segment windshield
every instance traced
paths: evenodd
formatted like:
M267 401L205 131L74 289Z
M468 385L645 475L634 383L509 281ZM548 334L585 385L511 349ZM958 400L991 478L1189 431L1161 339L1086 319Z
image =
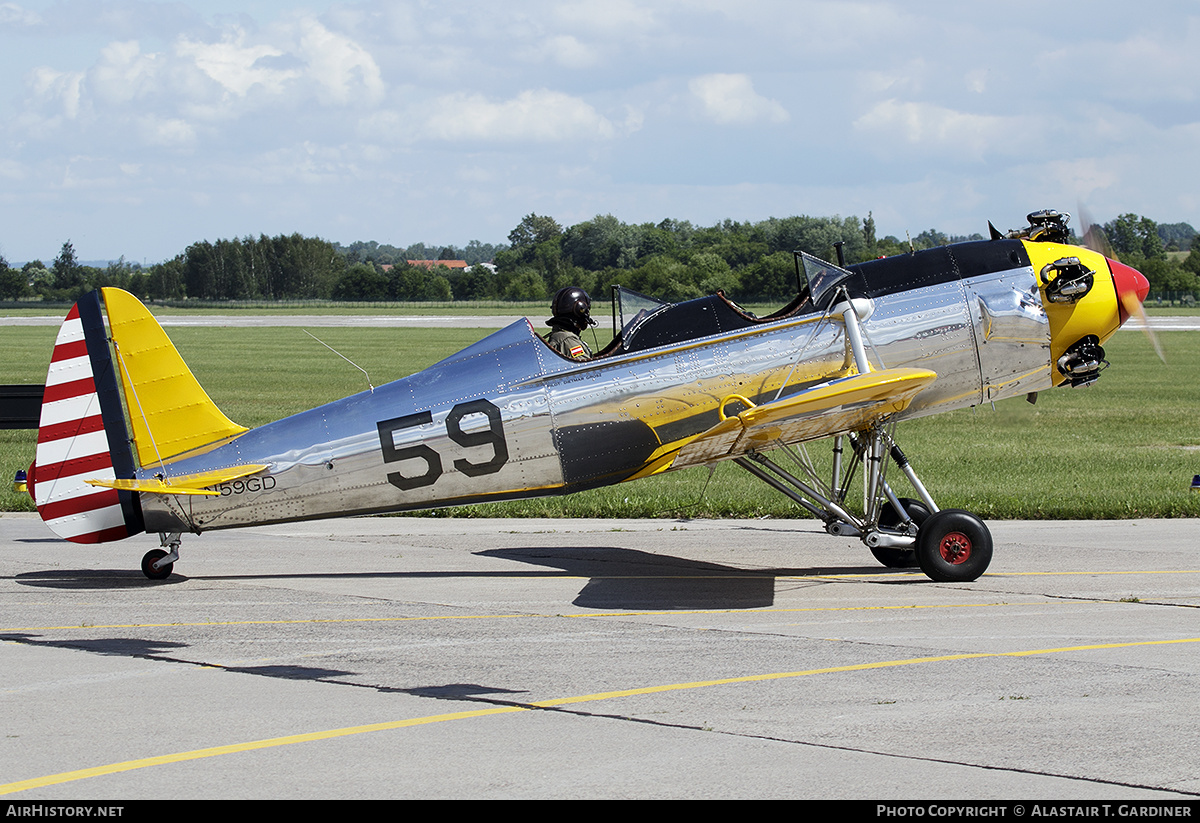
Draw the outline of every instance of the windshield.
M628 341L633 326L640 323L647 317L671 305L670 303L656 299L618 285L613 287L614 335L620 330L621 335Z
M846 270L801 251L792 252L796 257L798 272L807 286L813 305L822 310L826 310L834 292L834 287L845 278L852 275Z

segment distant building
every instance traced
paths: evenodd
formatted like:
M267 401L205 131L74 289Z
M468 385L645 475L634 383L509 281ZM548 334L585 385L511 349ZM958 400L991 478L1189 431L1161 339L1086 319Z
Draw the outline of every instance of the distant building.
M462 260L405 260L411 266L416 266L431 269L438 266L444 266L450 269L466 269L469 267L466 261Z
M473 267L464 260L406 260L406 263L411 266L424 268L430 270L440 265L452 270L465 270ZM491 263L481 263L479 264L494 273L496 269L495 265ZM388 272L394 267L393 264L384 264L380 267L384 272Z

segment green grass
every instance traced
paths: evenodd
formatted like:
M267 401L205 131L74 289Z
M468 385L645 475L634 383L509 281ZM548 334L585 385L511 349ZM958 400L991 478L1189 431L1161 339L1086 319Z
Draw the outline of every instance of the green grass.
M1035 406L1018 399L915 421L899 426L896 437L941 508L965 508L992 519L1175 517L1200 517L1200 494L1188 489L1200 468L1200 333L1169 332L1159 335L1168 363L1160 364L1143 335L1122 331L1105 346L1112 366L1092 388L1043 391ZM364 375L296 328L173 328L168 332L210 396L233 420L251 427L367 388ZM804 515L795 505L733 465L722 464L710 479L708 469L692 469L570 496L444 510L454 516L633 517L792 517ZM422 369L488 334L482 329L363 329L321 328L315 334L366 370L375 386ZM43 383L56 328L0 326L0 383ZM0 511L33 510L26 495L11 492L11 476L32 461L35 432L0 430ZM889 475L901 495L914 496L898 471ZM811 452L824 455L825 444L813 444Z
M549 300L515 302L491 301L415 302L349 303L329 301L264 302L244 301L223 303L207 302L202 305L172 306L149 303L150 311L156 316L450 316L478 315L491 316L525 315L533 318L536 325L549 316ZM0 323L7 317L63 317L71 307L69 303L30 303L0 305ZM593 315L601 327L611 327L612 310L608 295L603 295L593 305ZM744 308L760 315L769 314L783 306L782 302L771 304L745 303Z
M149 303L148 307L155 316L293 316L297 315L332 316L420 316L511 315L548 316L548 300L532 302L479 301L348 303L329 301L282 301L260 302L255 301L215 302L184 306ZM4 317L65 316L70 307L69 303L26 302L21 304L6 304L0 308L0 323ZM606 302L603 307L598 307L597 317L607 316L608 308Z

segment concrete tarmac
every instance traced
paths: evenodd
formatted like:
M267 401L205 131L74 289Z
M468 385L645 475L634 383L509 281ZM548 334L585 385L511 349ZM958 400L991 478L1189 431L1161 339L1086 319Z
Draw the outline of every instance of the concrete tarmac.
M5 734L0 743L0 793L8 803L155 798L850 798L880 800L1047 800L1193 804L1200 791L1200 573L1195 521L992 522L996 556L986 576L971 584L934 584L918 571L885 569L856 541L826 536L814 521L508 520L383 517L282 525L186 537L172 577L151 583L137 570L141 554L158 544L151 536L96 547L56 540L33 514L0 514L0 678Z

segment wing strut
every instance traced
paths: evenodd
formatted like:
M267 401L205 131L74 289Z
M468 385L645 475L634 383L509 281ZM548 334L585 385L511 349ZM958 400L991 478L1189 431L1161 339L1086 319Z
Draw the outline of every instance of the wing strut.
M733 459L735 463L789 498L823 522L830 535L860 539L883 565L896 568L918 566L933 580L941 582L970 582L982 575L990 563L992 548L990 532L977 516L958 509L939 509L883 422L876 422L864 430L834 439L833 471L828 483L822 481L812 460L803 448L775 443L801 467L806 481L755 449ZM921 499L899 498L885 477L889 459L900 468ZM848 504L849 487L860 464L863 469L863 497L860 515ZM849 468L844 471L841 450L847 437L853 450Z
M990 563L992 548L991 535L979 517L959 509L940 510L890 432L896 414L906 408L919 392L937 378L934 372L910 368L872 369L860 324L869 317L873 306L868 299L852 299L843 291L841 300L830 309L830 315L840 316L845 326L847 346L856 373L758 407L743 398L729 397L719 407L721 422L681 449L676 464L730 459L822 521L831 535L859 538L882 564L889 567L919 566L932 580L943 582L969 582L982 575ZM827 483L822 480L804 445L807 440L833 435L832 475ZM889 457L905 476L920 499L899 498L886 479ZM861 513L855 513L847 503L850 484L860 464L863 470L863 495ZM768 449L781 449L801 468L803 479L761 453ZM751 407L733 417L725 417L724 404L736 398ZM843 465L843 449L848 439L853 451L848 469Z

